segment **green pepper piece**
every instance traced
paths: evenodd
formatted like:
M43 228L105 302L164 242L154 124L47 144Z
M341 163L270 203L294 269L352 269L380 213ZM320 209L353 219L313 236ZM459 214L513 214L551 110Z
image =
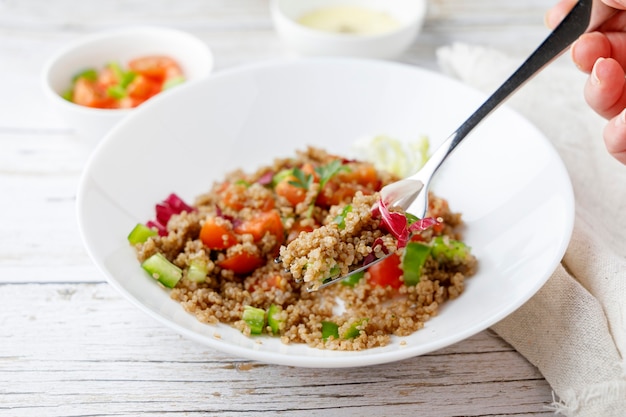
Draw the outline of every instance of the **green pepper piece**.
M265 310L258 308L252 306L246 305L243 312L242 317L245 323L249 326L251 333L257 335L262 333L265 326Z
M78 79L83 78L93 82L97 80L98 76L98 74L97 70L92 68L88 68L77 73L72 77L72 83L75 83Z
M134 71L128 71L123 73L120 80L119 81L119 85L124 89L126 89L130 83L134 80L137 75Z
M129 242L133 245L146 242L150 237L157 235L156 231L143 224L138 223L130 232L127 238Z
M364 277L365 271L360 271L362 272L355 273L349 276L341 281L341 284L345 286L354 287L358 284L363 277Z
M127 92L122 86L118 85L112 85L107 88L106 92L109 97L111 97L115 99L121 99L127 96Z
M113 73L118 81L118 82L122 80L124 75L124 72L121 66L118 62L108 62L107 66Z
M359 336L361 331L361 327L369 320L366 318L354 322L343 334L342 337L344 339L351 339L355 338Z
M460 260L464 259L470 254L470 248L465 243L455 240L439 236L433 239L432 248L432 253L433 257L438 258L442 257L451 260L459 259Z
M161 253L156 253L144 261L141 265L153 278L157 279L160 283L169 288L174 288L182 277L182 270L177 266L172 263Z
M405 248L405 250L402 261L402 267L404 283L408 286L413 286L419 283L423 267L427 259L431 252L431 247L427 245L417 242L409 242Z
M322 338L325 342L331 336L335 339L339 339L339 335L338 331L339 327L336 323L328 321L322 321Z
M69 89L65 91L64 91L61 96L64 99L68 101L73 102L73 89Z
M170 79L166 81L163 85L162 90L166 90L181 84L185 82L185 77L183 76L179 76Z
M267 320L273 334L275 335L279 334L285 320L281 316L284 309L280 306L275 304L271 304L268 310L267 315Z

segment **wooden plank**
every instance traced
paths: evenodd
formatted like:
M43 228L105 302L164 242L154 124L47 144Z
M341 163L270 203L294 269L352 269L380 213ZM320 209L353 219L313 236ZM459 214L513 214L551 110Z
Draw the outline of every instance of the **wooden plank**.
M183 338L148 317L118 295L107 284L90 284L8 285L0 285L0 304L3 308L0 324L0 409L21 416L118 415L150 415L165 412L199 415L206 413L261 415L287 411L291 415L319 415L337 412L353 416L379 411L384 415L407 416L424 407L428 407L429 415L445 416L466 415L539 415L547 411L542 406L550 401L549 388L539 373L497 336L487 331L456 345L431 354L385 365L347 369L301 369L257 363L224 354Z

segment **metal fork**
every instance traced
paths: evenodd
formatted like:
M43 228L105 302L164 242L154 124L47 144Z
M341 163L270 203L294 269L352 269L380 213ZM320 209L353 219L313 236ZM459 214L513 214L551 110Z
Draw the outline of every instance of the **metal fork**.
M525 61L460 127L441 144L425 164L416 174L386 186L380 191L381 197L388 207L396 206L406 210L411 205L411 213L422 219L426 213L428 205L428 190L431 180L439 168L447 158L470 132L487 116L514 93L521 86L557 57L590 27L593 0L580 0L563 20ZM325 281L318 289L325 287L367 269L374 264L383 260L384 256L367 265L357 268L346 275Z

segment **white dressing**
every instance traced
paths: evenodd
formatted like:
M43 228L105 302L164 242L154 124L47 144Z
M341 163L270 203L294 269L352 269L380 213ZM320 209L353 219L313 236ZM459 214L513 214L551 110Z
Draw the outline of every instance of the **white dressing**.
M298 23L313 29L334 33L338 33L356 35L372 35L384 33L393 30L400 26L400 22L387 13L358 6L332 6L320 8L305 14L298 19Z

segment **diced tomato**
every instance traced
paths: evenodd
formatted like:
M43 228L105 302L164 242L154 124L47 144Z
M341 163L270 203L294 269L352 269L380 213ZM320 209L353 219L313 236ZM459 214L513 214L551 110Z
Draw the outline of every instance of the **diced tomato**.
M117 76L115 72L110 68L106 67L98 74L97 83L105 89L110 86L118 84L120 81Z
M280 290L284 290L286 286L286 282L284 278L279 274L274 274L260 277L250 284L248 290L251 291L255 291L258 287L265 291L271 290L275 288Z
M222 195L222 203L226 206L238 211L239 210L243 209L245 202L245 193L246 187L242 184L236 184L226 183L223 190L221 193Z
M240 234L251 234L254 238L255 241L262 239L265 234L269 233L277 237L280 243L282 243L284 236L284 227L279 213L275 210L271 210L259 214L254 217L239 224L234 229L235 233Z
M233 232L226 223L223 223L214 218L207 218L201 229L200 236L201 241L210 249L220 250L228 248L237 243L237 238Z
M393 254L385 259L373 265L368 269L369 275L369 281L372 285L384 287L389 286L397 289L403 284L400 278L403 273L400 266L401 260L397 254Z
M129 68L134 71L145 76L156 80L162 83L173 78L182 76L183 74L182 70L174 59L164 56L148 56L134 59L129 62Z
M425 240L423 236L421 234L417 233L416 233L412 235L410 241L413 242L422 242Z
M301 232L312 232L314 229L314 227L309 225L302 225L298 223L291 228L288 235L286 243L288 244L289 243L297 238Z
M145 101L144 99L133 98L133 97L128 96L123 98L122 98L117 101L117 108L124 109L132 108L137 107L137 106Z
M365 195L370 194L373 192L357 184L351 183L342 183L333 181L329 181L325 186L317 197L316 204L323 207L327 207L344 203L349 203L358 190L362 191Z
M160 83L154 80L142 75L137 75L133 80L128 86L127 89L128 95L133 98L145 101L150 98L159 93L163 89Z
M107 95L105 90L99 88L97 84L84 78L79 78L75 83L72 97L72 101L77 104L89 107L100 108L115 108L115 100Z
M354 164L351 163L347 166L351 169L348 171L343 171L337 174L337 181L344 183L355 183L373 190L377 189L379 186L379 181L377 172L373 165L364 163Z
M263 258L259 254L242 251L231 255L217 264L224 269L232 270L236 274L246 274L251 272L263 265L265 262Z
M348 203L353 198L357 191L361 191L365 195L371 194L380 188L380 181L376 170L372 165L361 163L357 164L353 163L346 164L348 170L340 172L328 181L320 192L316 201L317 204L323 207L327 207L344 203Z
M296 180L295 176L290 175L285 178L278 183L275 187L275 193L280 196L284 197L291 205L295 207L299 203L303 202L306 196L307 192L304 188L299 187L290 183L291 182Z
M445 224L442 222L438 222L432 226L432 228L435 234L441 234L443 231L445 227Z

